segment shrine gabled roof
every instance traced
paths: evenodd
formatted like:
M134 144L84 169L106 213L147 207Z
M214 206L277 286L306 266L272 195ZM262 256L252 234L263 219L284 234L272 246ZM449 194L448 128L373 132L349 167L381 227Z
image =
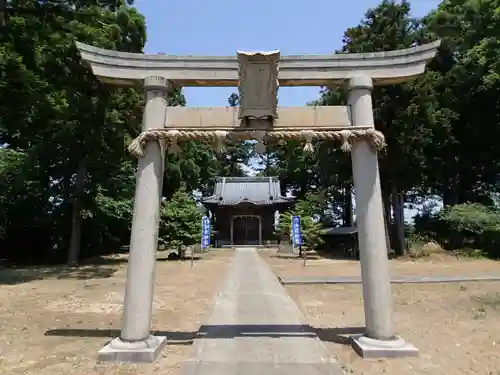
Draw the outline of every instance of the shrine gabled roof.
M213 195L202 199L203 204L227 205L235 205L243 203L248 203L256 205L266 205L279 204L291 202L293 198L285 197L281 196L280 183L278 177L216 177L215 191Z

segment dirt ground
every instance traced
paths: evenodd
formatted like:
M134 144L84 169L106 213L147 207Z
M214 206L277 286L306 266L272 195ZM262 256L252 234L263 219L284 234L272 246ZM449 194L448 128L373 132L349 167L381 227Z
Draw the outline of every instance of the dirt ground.
M469 283L393 285L394 317L397 333L420 349L420 357L384 360L361 360L349 346L348 334L363 333L364 317L361 285L295 285L285 287L313 326L318 329L318 334L333 354L345 368L347 374L363 375L388 374L436 375L447 374L459 375L468 374L500 375L500 286L500 282L469 282ZM500 262L484 260L459 260L445 255L416 261L404 260L391 260L391 272L395 275L475 275L500 273ZM359 275L359 262L322 259L310 260L304 270L301 259L284 259L271 252L262 254L277 274L284 276L301 275L320 276L349 275Z
M155 363L141 366L108 364L96 364L97 351L119 333L126 274L126 263L123 257L110 259L98 265L88 265L73 269L64 267L20 269L0 269L0 374L42 375L83 374L115 375L136 374L176 375L181 362L189 356L192 339L210 308L211 302L224 275L231 255L230 251L211 252L206 259L197 260L193 269L189 261L173 261L161 260L157 261L153 324L153 330L166 334L170 343Z
M390 267L391 275L395 276L410 275L433 275L437 276L454 275L466 275L470 276L479 275L500 275L500 261L495 261L484 259L458 259L453 256L439 253L424 258L416 259L394 259L390 261ZM275 251L262 251L261 254L277 275L282 277L289 276L361 276L360 262L356 260L332 259L321 257L315 254L308 255L306 259L306 268L302 259L297 256L281 255Z
M189 261L157 261L153 329L167 335L170 343L155 363L141 366L96 363L96 351L119 333L126 269L123 257L76 268L63 267L22 269L0 269L0 374L46 375L87 374L110 375L178 375L180 365L190 354L192 340L209 310L214 295L225 274L232 254L229 250L211 253L191 266ZM347 335L362 332L364 323L363 303L360 285L291 286L287 289L330 350L345 368L347 374L368 375L385 373L422 375L467 374L500 375L500 282L472 282L449 284L421 284L393 285L396 332L420 349L420 358L367 361L360 359L348 345ZM432 256L423 260L391 260L392 274L476 275L500 273L500 263L483 260L457 260L451 257ZM278 275L359 275L359 262L311 258L304 269L300 259L286 259L271 251L262 251L261 255Z

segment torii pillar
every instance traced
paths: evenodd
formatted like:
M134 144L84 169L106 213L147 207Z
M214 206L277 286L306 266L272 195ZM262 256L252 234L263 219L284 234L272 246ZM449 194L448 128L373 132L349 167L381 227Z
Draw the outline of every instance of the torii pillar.
M413 346L402 339L394 335L392 312L391 283L388 256L388 249L381 192L380 177L377 152L371 149L366 140L354 143L351 153L354 186L355 190L356 212L364 304L366 330L364 334L352 337L353 347L358 354L364 358L383 357L418 356L418 350ZM350 105L353 125L361 124L374 126L374 122L371 91L373 87L373 79L368 76L359 76L351 79L348 83L348 105Z
M275 53L267 54L268 71L258 65L259 78L248 83L255 91L267 91L267 99L272 108L273 126L271 131L311 130L315 131L328 130L362 129L374 132L374 124L371 92L374 85L401 83L423 73L427 62L434 57L441 42L437 42L402 50L363 54L347 54L291 56L279 56ZM104 82L120 85L144 85L146 92L146 105L143 124L143 132L154 128L167 128L194 131L241 129L242 125L236 109L220 108L196 109L171 107L167 110L165 95L169 83L179 86L219 86L234 87L240 84L239 67L243 63L234 56L227 57L150 55L109 51L77 42L82 59L90 65L94 74ZM352 146L352 160L355 189L366 329L364 335L352 337L353 348L363 357L390 357L419 355L417 349L394 334L393 324L388 249L385 233L377 153L366 140L359 139ZM167 340L163 337L155 337L150 334L153 289L163 162L163 151L161 143L151 142L145 146L138 165L137 180L123 321L120 337L114 340L99 352L99 359L122 362L153 362ZM280 86L327 86L347 84L349 89L348 106L279 108L279 115L275 109L276 101L273 97L278 84L277 79ZM259 98L249 109L251 117L260 114L262 102Z

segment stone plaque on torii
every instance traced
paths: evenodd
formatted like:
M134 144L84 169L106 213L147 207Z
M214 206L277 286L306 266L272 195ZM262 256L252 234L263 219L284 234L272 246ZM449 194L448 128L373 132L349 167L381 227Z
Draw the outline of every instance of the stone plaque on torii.
M434 57L441 42L437 42L402 50L362 54L280 56L279 51L265 52L237 52L237 57L151 55L111 51L76 43L82 58L101 81L119 85L142 85L145 90L145 106L141 134L129 145L129 149L138 159L137 182L131 236L123 322L121 335L100 351L98 356L103 360L138 362L153 362L166 342L166 338L150 335L152 310L154 275L165 147L171 152L181 152L183 140L197 140L211 142L221 152L226 143L254 139L258 140L261 152L265 143L302 140L305 151L312 151L317 140L329 140L351 154L357 213L357 222L366 328L364 335L353 337L351 346L363 357L419 355L417 349L395 335L393 327L391 293L387 245L381 194L377 151L385 146L384 136L374 128L371 91L374 85L401 83L423 73L427 62ZM213 86L239 87L240 107L187 108L167 106L166 94L172 87ZM280 107L277 94L279 86L328 86L347 84L348 92L348 106Z

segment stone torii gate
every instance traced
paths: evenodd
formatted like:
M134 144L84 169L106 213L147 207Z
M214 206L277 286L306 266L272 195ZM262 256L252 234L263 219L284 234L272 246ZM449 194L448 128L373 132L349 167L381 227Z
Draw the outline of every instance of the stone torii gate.
M110 84L131 86L142 85L145 91L145 105L141 135L131 143L129 150L138 157L135 200L121 335L99 351L100 360L134 362L153 362L166 343L166 338L150 335L159 216L164 166L164 152L166 148L174 152L179 151L179 142L189 139L211 141L221 150L226 141L257 139L259 143L297 139L304 141L306 151L312 151L314 141L326 139L340 142L342 148L351 153L355 193L366 327L365 334L352 338L353 348L363 357L419 355L417 349L394 334L393 326L391 292L387 245L381 194L377 151L385 145L383 135L375 130L371 94L373 86L404 82L424 72L427 61L434 57L440 41L408 49L380 53L284 56L277 51L249 53L241 52L232 57L152 55L111 51L77 43L81 56L99 79ZM166 94L172 87L213 86L240 87L240 108L199 108L167 107ZM278 86L328 86L348 84L348 106L277 107Z

